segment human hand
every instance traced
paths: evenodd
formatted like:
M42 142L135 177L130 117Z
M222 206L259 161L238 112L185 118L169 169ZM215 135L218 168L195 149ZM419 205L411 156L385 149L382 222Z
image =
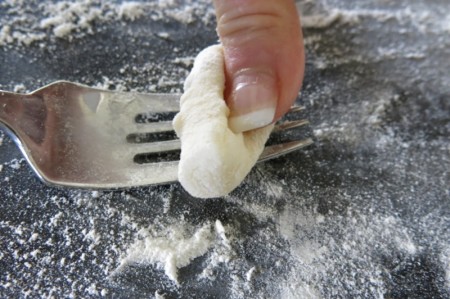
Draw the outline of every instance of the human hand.
M214 0L217 20L217 31L224 48L226 83L225 97L230 111L229 125L232 130L237 133L261 127L276 121L287 112L297 97L304 76L304 49L299 17L293 0Z

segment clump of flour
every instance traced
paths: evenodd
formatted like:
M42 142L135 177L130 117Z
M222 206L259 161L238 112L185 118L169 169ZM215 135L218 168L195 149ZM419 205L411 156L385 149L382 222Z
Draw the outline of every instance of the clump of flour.
M33 13L24 18L28 11L28 4L21 1L6 1L1 8L7 13L7 17L0 20L0 47L13 44L29 46L35 42L41 42L57 38L70 40L92 34L108 22L133 22L148 14L153 21L157 21L170 19L187 24L198 21L208 25L214 17L214 12L206 0L196 1L185 1L181 2L168 0L140 2L136 1L127 1L120 3L86 0L78 1L39 2L34 9Z
M173 281L178 284L178 279L177 270L188 265L193 259L205 254L222 239L223 242L225 233L221 223L218 219L213 226L209 222L196 230L190 236L187 228L193 229L191 225L187 223L180 223L168 226L161 231L154 231L155 228L145 229L141 229L137 234L138 240L133 243L121 259L120 264L115 273L119 272L128 265L133 264L154 264L158 267L164 269L165 274Z

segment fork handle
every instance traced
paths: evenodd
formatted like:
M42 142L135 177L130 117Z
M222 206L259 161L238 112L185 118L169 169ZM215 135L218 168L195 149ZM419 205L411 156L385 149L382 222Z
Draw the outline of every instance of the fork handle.
M44 100L43 98L37 95L12 93L13 92L0 91L0 122L2 123L15 134L19 137L29 137L35 141L42 140L42 131L47 115L47 111Z
M23 109L23 104L21 98L25 95L4 91L0 91L0 121L9 126L13 126L18 121L17 117L21 114L20 113Z

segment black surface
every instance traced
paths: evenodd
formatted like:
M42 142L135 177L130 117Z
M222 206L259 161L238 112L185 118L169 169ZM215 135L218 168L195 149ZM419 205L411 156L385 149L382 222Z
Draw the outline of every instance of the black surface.
M242 185L227 198L206 200L193 199L177 184L95 194L86 191L51 188L40 183L23 160L15 167L21 155L10 139L4 135L0 150L0 163L4 164L0 176L0 297L7 297L108 297L121 298L154 296L156 291L168 298L316 298L450 298L450 292L450 134L450 39L447 1L363 1L353 4L342 1L300 2L305 18L307 65L303 91L299 101L307 106L307 115L316 136L315 144L307 149L257 166ZM194 56L201 49L217 41L213 23L206 25L195 12L195 21L188 24L170 18L156 20L143 16L134 21L106 21L93 24L93 34L78 34L71 40L48 37L29 46L11 44L0 46L0 89L12 90L20 83L29 91L60 78L92 85L103 83L113 89L123 85L127 89L150 91L170 92L180 90L188 67L173 62L176 57ZM208 254L197 258L189 265L179 270L180 286L175 286L156 265L131 265L117 275L112 275L130 244L136 240L138 230L156 224L188 223L194 227L217 220L233 228L233 263L214 268L214 281L201 281L199 276L208 263ZM307 23L307 16L318 14L324 18L337 12L341 14L326 27ZM252 267L256 267L254 278L246 283L245 274ZM0 8L0 17L5 17L11 7L4 3ZM162 75L177 83L157 85ZM93 228L99 238L95 241L86 236ZM169 38L158 37L157 32L169 32Z

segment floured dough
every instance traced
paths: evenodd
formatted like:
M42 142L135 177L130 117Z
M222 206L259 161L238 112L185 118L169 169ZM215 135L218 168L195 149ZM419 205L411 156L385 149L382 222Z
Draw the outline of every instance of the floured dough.
M225 196L240 184L255 164L263 150L268 137L273 128L273 125L243 133L237 134L230 130L228 123L229 110L224 100L224 91L225 81L223 52L221 44L205 48L197 57L193 68L184 85L184 93L180 101L180 111L176 116L173 123L176 132L181 141L181 155L178 173L178 178L184 188L194 197L207 198Z

